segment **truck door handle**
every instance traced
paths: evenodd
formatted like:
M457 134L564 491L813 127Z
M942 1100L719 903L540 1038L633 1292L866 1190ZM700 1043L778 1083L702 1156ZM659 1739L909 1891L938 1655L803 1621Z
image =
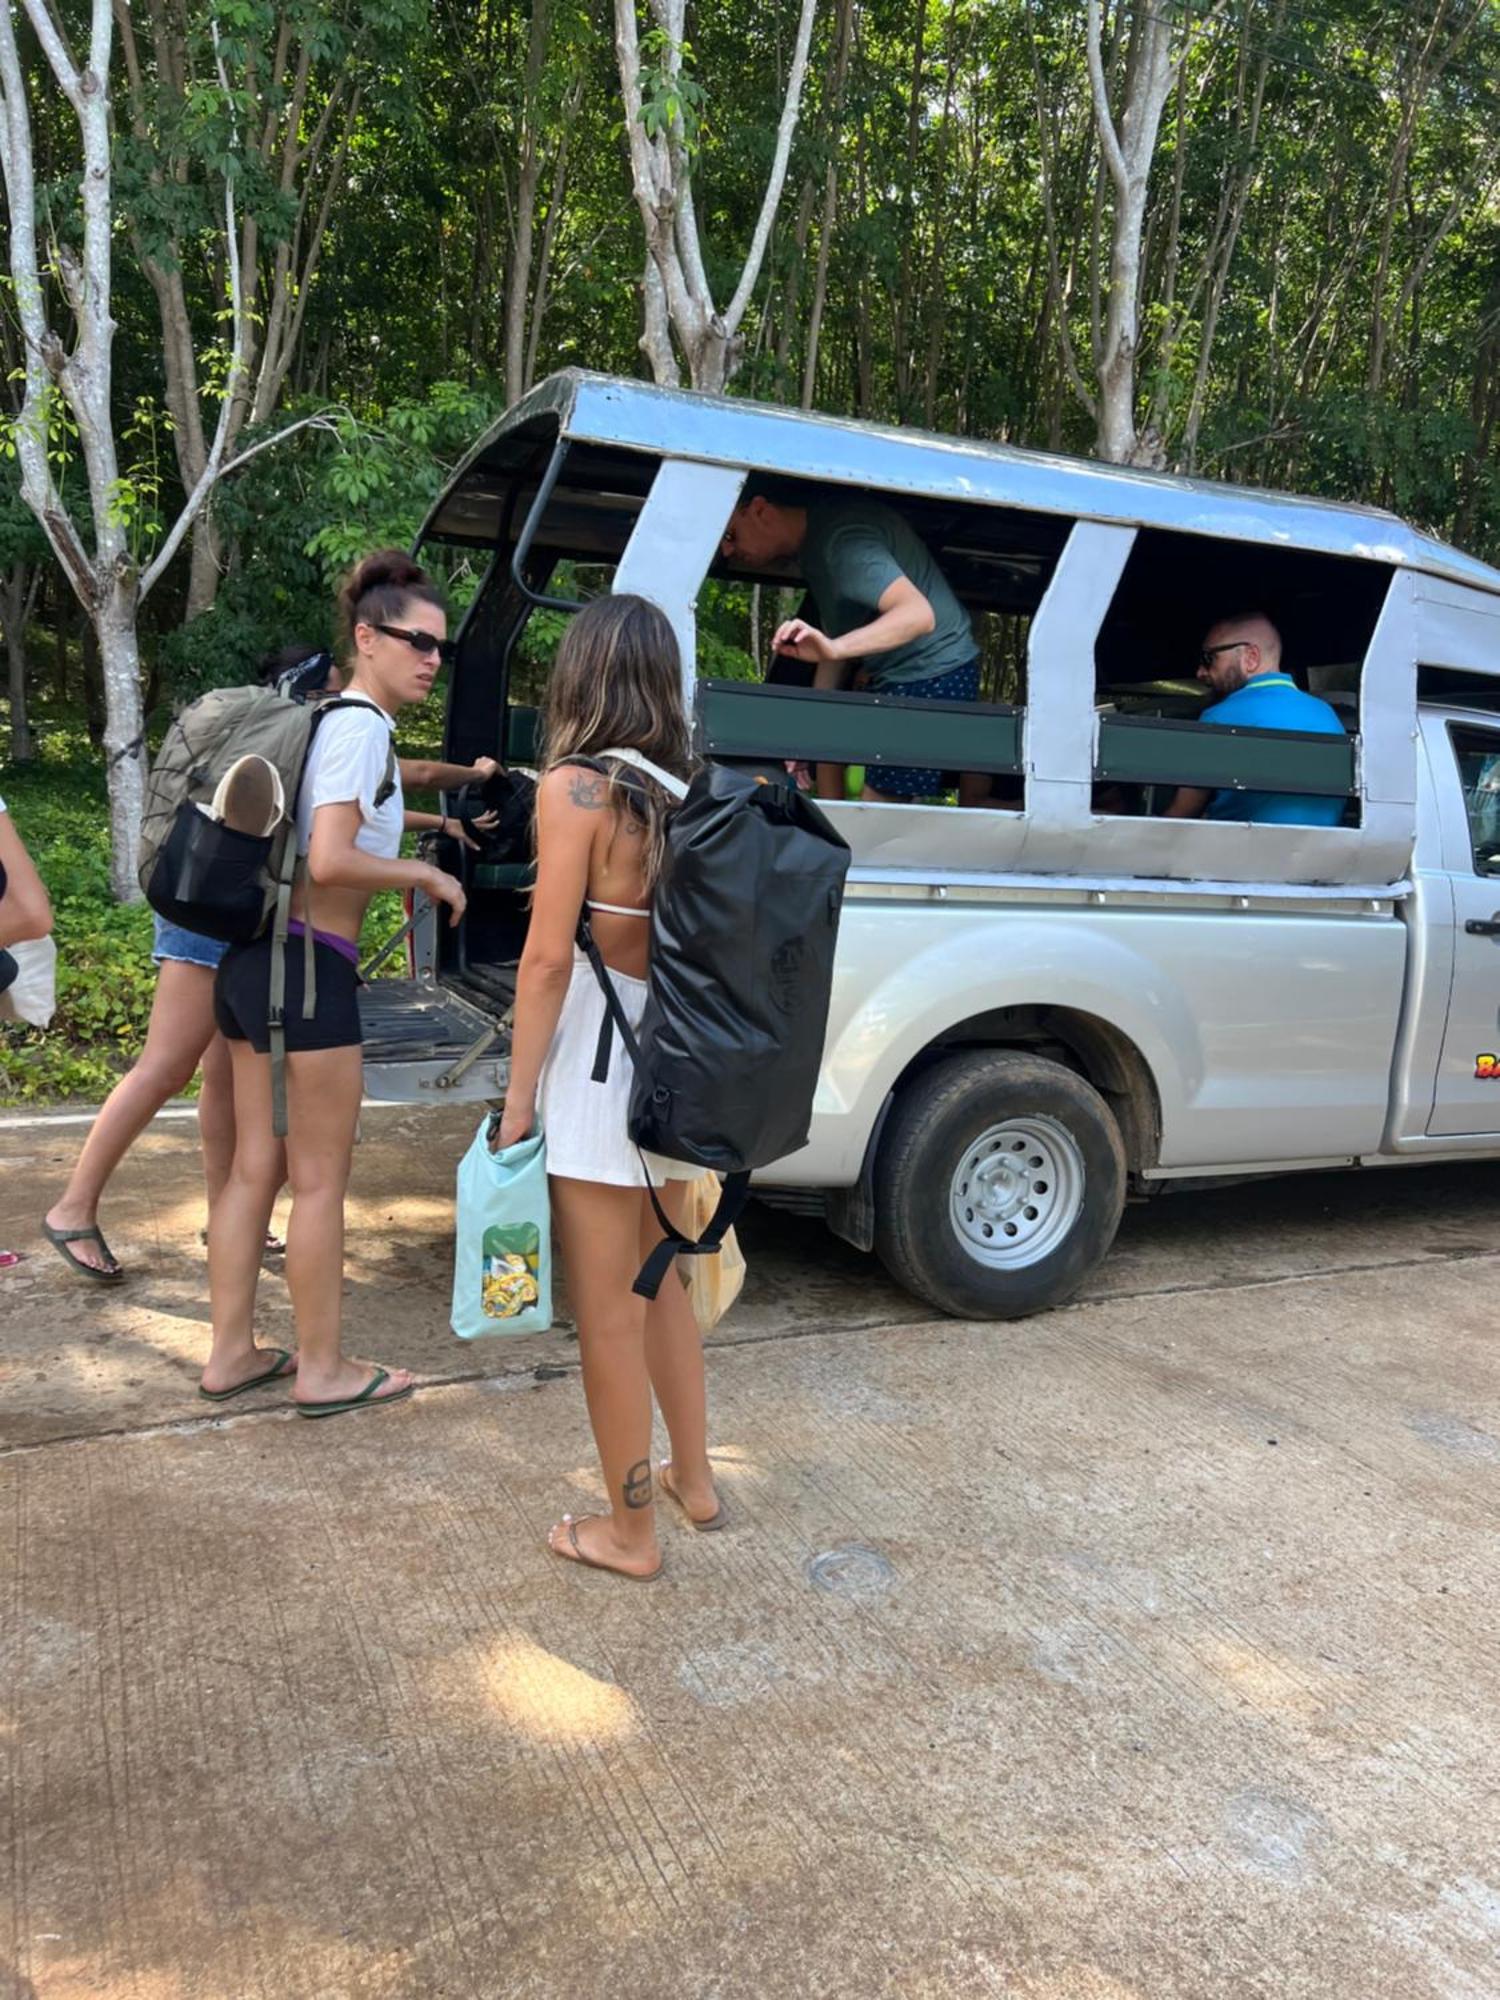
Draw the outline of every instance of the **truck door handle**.
M1489 920L1471 919L1467 920L1464 927L1467 934L1479 936L1500 936L1500 912Z

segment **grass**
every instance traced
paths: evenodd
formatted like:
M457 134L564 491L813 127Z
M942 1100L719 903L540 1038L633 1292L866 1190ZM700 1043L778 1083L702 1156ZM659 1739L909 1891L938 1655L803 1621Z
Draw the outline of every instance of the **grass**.
M142 1049L155 987L155 967L151 960L152 914L146 903L117 904L110 890L108 806L102 755L76 720L64 718L42 726L38 761L6 769L0 788L19 833L46 883L54 905L58 996L57 1010L47 1031L6 1024L0 1028L0 1105L101 1100ZM368 953L401 924L401 897L392 891L373 899L362 942ZM404 957L398 950L389 969L398 977L404 969Z

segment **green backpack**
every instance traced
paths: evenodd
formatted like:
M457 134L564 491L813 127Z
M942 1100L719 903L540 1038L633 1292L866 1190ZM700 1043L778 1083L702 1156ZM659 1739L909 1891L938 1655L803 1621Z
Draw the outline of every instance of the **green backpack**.
M336 707L363 707L383 715L374 703L358 700L303 704L263 685L212 690L189 705L174 721L149 772L143 818L139 879L147 901L160 916L191 931L229 943L246 943L271 929L270 1026L274 1131L285 1136L285 954L291 893L297 875L296 800L313 737L323 717ZM316 1003L313 934L306 929L303 1017L311 1019ZM389 798L398 780L393 746L375 804ZM252 826L235 810L237 796L255 800Z

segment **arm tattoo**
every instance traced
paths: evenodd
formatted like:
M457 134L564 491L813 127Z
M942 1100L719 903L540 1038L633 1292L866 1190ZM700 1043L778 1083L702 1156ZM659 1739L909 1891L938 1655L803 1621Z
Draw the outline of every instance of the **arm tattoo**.
M652 1504L653 1486L650 1459L642 1459L634 1464L626 1474L622 1489L625 1505L628 1509L639 1510Z
M600 776L580 770L570 778L569 795L572 804L585 810L597 811L603 807L607 790L606 781Z

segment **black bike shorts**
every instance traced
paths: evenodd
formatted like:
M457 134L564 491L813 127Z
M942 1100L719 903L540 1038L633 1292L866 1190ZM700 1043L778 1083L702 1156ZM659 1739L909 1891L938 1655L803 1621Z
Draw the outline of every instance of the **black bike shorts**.
M362 1033L357 996L358 970L341 952L322 942L315 942L315 1007L312 1019L303 1019L304 945L302 938L288 938L285 948L286 968L284 1012L285 1044L288 1053L361 1045ZM247 944L231 946L218 967L214 992L216 1026L228 1041L248 1041L256 1053L269 1053L269 998L273 941L266 935Z

